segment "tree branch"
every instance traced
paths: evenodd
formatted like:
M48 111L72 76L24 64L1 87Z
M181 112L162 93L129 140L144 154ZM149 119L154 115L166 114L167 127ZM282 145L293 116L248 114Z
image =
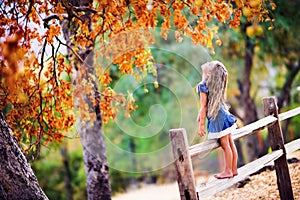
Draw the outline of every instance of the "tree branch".
M78 60L86 65L86 66L91 67L88 63L86 63L83 59L72 47L67 44L62 42L56 35L55 37L58 41L59 43L65 46L72 51L72 53L76 56Z
M76 12L90 12L94 14L97 14L98 12L98 11L93 9L89 7L81 6L83 7L72 6Z
M43 19L44 24L43 22L44 28L50 28L48 22L49 24L49 21L53 19L60 20L59 16L55 14L50 16L49 16Z
M298 61L298 65L296 66L291 66L292 68L291 70L287 76L286 80L278 98L278 103L277 101L278 107L278 112L283 107L284 103L288 100L290 96L290 92L292 85L293 82L297 75L300 70L300 58Z

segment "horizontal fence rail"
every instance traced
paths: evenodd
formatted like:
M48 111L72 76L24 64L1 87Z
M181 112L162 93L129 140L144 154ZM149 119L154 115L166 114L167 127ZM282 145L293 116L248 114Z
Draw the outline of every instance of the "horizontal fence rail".
M292 117L296 115L300 114L300 107L295 108L293 109L280 114L279 115L279 120L281 121Z

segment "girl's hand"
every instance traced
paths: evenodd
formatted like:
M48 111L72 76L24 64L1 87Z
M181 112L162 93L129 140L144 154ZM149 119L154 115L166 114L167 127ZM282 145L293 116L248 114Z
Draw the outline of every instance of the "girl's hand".
M206 134L205 130L203 130L205 129L200 127L198 131L198 135L201 137L205 136Z

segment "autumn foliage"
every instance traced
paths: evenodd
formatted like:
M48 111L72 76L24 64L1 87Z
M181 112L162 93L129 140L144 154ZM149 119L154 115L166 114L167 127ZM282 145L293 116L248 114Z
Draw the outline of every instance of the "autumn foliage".
M195 44L200 44L209 48L213 53L214 43L221 45L222 43L218 36L218 24L223 23L233 28L239 27L242 14L245 14L250 22L255 23L270 18L271 12L268 10L275 9L275 4L270 0L237 0L233 1L217 0L128 0L102 0L96 1L85 0L87 6L77 6L76 1L66 0L53 0L49 1L31 0L9 1L0 2L0 68L1 76L0 95L1 99L0 109L5 111L9 123L13 129L18 140L24 145L24 149L28 151L38 145L53 141L60 141L66 132L71 129L75 122L76 104L85 112L80 112L80 118L88 120L97 117L86 113L91 113L87 104L84 100L85 97L98 97L91 101L93 105L99 104L103 121L106 122L110 119L114 119L120 109L124 109L127 115L136 108L131 94L120 94L114 91L110 86L113 79L110 75L109 67L94 62L93 75L89 71L81 52L93 50L96 43L102 44L95 51L95 56L104 57L110 59L112 64L118 67L120 74L132 74L139 82L149 73L156 77L156 71L149 47L155 41L150 31L154 28L159 27L163 38L167 39L169 30L174 28L176 40L180 42L184 37L190 37ZM74 23L77 28L71 38L71 44L66 43L62 36L63 27ZM65 56L61 47L67 48L73 56ZM93 81L98 83L99 91L95 91L92 85ZM75 80L75 87L71 80ZM74 100L74 96L81 98Z

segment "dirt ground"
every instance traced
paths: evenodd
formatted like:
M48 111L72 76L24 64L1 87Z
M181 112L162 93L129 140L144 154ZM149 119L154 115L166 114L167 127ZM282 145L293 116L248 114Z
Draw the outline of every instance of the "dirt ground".
M177 182L175 182L171 184L157 185L147 185L139 189L134 190L130 191L127 193L117 195L113 197L112 196L112 200L180 200L180 197Z
M243 199L252 200L262 199L271 200L276 200L280 199L279 192L277 188L277 182L275 170L268 170L259 174L249 177L250 181L242 188L238 188L234 187L220 193L209 199L220 200L229 200L227 199L235 200L239 200ZM294 197L295 200L300 200L300 162L297 163L289 164L289 168L290 176L292 184ZM300 159L300 153L298 153L298 159Z
M249 200L260 199L275 200L279 199L279 193L277 187L276 177L275 170L267 170L259 174L249 177L249 182L241 188L233 187L207 199L222 200L229 200L227 199L236 200L246 199ZM120 194L113 197L112 200L130 200L134 199L147 200L180 200L179 192L177 182L169 184L161 185L147 185L139 189L129 191L128 193ZM294 199L300 199L300 162L296 163L289 164L289 170L293 189ZM300 150L291 154L287 156L290 158L294 157L300 160ZM202 181L204 177L199 177ZM212 177L207 178L211 179Z

